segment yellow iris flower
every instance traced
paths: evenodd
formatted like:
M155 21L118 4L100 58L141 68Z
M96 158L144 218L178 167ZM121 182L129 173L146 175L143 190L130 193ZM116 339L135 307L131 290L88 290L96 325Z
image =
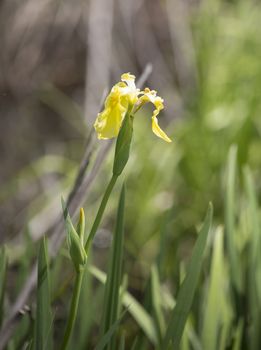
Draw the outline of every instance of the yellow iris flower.
M153 133L167 142L171 142L171 140L159 126L157 116L164 107L164 100L158 96L155 90L151 90L147 88L142 91L135 86L135 76L125 72L121 77L121 82L120 82L113 86L105 101L105 107L103 111L99 113L95 122L94 127L97 133L99 139L109 139L117 136L121 127L123 119L128 111L133 114L145 104L145 103L150 102L155 106L152 117L152 129Z

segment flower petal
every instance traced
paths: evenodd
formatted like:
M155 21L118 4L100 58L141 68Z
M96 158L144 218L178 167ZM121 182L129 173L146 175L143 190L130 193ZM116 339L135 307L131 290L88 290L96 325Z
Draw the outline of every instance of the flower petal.
M130 88L135 89L136 89L135 80L136 77L133 75L129 73L125 73L121 75L121 80L127 84Z
M125 83L125 87L122 87L121 91L123 96L125 95L128 99L130 103L130 104L134 105L137 102L139 93L140 93L140 89L137 88L135 84L135 76L129 73L125 73L121 75L121 80Z
M161 97L157 96L157 92L154 90L150 90L149 88L145 88L143 92L143 96L139 99L140 104L142 105L147 102L149 102L153 103L156 108L153 112L152 119L152 129L153 133L167 142L172 142L171 140L166 134L160 127L158 124L158 121L157 116L164 107L164 101Z
M168 142L172 142L172 141L160 127L158 124L158 120L156 116L156 115L153 114L152 119L152 130L155 135L161 138L165 141Z
M124 73L121 77L121 82L114 85L105 101L105 106L103 111L99 113L94 124L94 127L98 135L98 139L109 139L118 136L122 123L127 111L134 114L146 103L151 102L155 107L152 117L152 131L159 137L167 142L171 142L171 140L159 126L158 123L157 116L164 107L164 101L161 97L157 96L157 91L146 88L143 92L136 88L135 81L135 76L129 73Z
M94 127L98 135L98 139L109 139L117 136L119 132L126 110L125 104L122 104L120 91L120 87L117 85L115 85L106 99L105 103L105 107L103 111L99 113L95 122Z

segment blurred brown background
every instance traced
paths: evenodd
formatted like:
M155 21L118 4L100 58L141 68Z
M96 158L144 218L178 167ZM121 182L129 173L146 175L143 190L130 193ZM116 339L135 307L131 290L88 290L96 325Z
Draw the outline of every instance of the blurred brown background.
M101 98L112 82L119 79L122 72L129 71L139 76L148 63L157 68L152 71L147 84L161 91L167 105L165 117L170 119L181 114L182 100L187 97L196 83L196 73L191 35L188 29L188 11L193 11L195 4L191 2L167 1L127 1L121 0L63 1L24 0L12 1L1 1L0 14L0 39L1 43L0 96L1 130L0 147L1 165L0 180L2 185L0 217L1 239L6 235L11 236L24 225L24 206L44 188L43 181L34 182L21 193L19 189L19 171L39 157L49 153L61 154L65 153L75 160L79 159L85 136L80 127L75 128L75 122L91 125L99 109ZM76 102L74 110L69 99ZM11 187L5 188L11 180Z

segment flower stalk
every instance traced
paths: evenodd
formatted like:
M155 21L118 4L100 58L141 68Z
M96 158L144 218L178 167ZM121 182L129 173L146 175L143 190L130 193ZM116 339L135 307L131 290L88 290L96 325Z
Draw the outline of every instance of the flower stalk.
M160 112L164 107L162 98L157 95L156 91L146 88L143 92L136 88L135 83L135 76L125 72L121 77L122 81L114 85L105 101L105 107L103 111L99 113L95 122L94 127L97 133L98 139L109 139L117 136L112 173L112 176L105 191L98 210L96 216L85 244L84 245L85 218L83 209L81 208L78 224L76 229L74 228L67 209L63 200L62 203L67 233L67 239L70 256L75 268L76 274L69 315L62 344L60 350L66 350L73 330L77 314L79 299L84 271L90 247L101 222L107 203L118 178L121 174L128 162L133 132L133 123L134 115L145 103L150 102L155 106L152 117L152 129L153 133L167 142L172 142L164 131L159 127L157 117Z
M74 228L67 209L63 200L62 203L66 225L68 246L71 259L75 267L76 275L70 309L69 315L62 344L60 350L66 350L73 330L76 319L82 282L84 268L86 263L89 250L94 237L98 229L111 193L119 176L122 172L128 161L132 136L132 122L133 118L128 111L128 115L126 115L118 136L115 149L115 153L112 177L106 189L101 202L93 224L84 246L84 241L85 219L83 208L80 209L80 214L77 229Z
M90 246L91 243L96 233L100 223L105 209L109 198L116 182L118 177L119 176L113 175L108 185L104 194L99 208L97 213L92 227L86 242L85 247L85 251L88 253Z
M72 298L71 302L69 315L64 335L62 344L60 348L60 350L66 350L68 346L69 342L74 326L77 315L80 294L82 283L84 272L84 268L82 268L78 271L77 271L75 280L74 285Z

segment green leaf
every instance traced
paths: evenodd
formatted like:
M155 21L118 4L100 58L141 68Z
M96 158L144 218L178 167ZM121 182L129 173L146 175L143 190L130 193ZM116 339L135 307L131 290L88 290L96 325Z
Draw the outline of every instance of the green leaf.
M1 325L3 320L4 310L4 306L3 308L4 303L4 299L6 280L7 261L7 258L5 246L2 246L0 250L0 327Z
M166 328L166 327L162 310L161 302L162 296L160 283L159 278L159 274L158 269L156 265L153 265L151 269L151 293L153 310L156 327L158 334L158 339L161 341Z
M125 350L125 336L126 336L124 332L122 335L121 333L121 336L119 346L119 350Z
M125 307L128 307L128 311L132 316L141 328L149 340L153 345L157 345L157 333L155 328L154 323L151 317L143 307L129 292L125 292L123 298L123 303ZM93 276L99 280L100 282L105 283L106 279L106 274L94 266L90 266L89 270Z
M233 345L232 350L240 350L242 349L241 345L242 343L242 339L244 328L244 323L243 319L239 319L237 327L235 332L234 341Z
M50 301L49 273L48 258L47 247L45 237L41 241L38 258L38 268L37 291L37 297L36 314L34 334L34 350L47 350L52 348L52 315Z
M16 293L18 294L19 292L22 288L25 281L28 276L28 271L29 271L32 264L33 259L35 259L35 243L33 240L28 226L27 226L24 231L24 235L23 240L24 251L22 255L21 256L19 263L19 270L16 282Z
M226 238L229 258L230 262L231 270L231 275L232 281L238 292L242 291L242 280L241 275L240 260L236 249L235 238L235 214L236 210L235 206L236 202L236 173L237 151L237 147L234 145L232 145L229 151L228 157L227 172L226 177L227 175L226 191L225 208Z
M258 211L258 204L256 196L255 191L253 180L249 169L246 166L244 169L244 177L245 187L248 199L249 207L250 237L249 268L247 289L249 300L250 316L249 335L249 339L250 349L254 350L258 348L261 341L260 329L261 325L261 259L260 255L261 247L261 240L260 235L261 231L260 226L260 217Z
M27 344L25 347L25 350L33 350L33 339L31 339Z
M221 344L221 339L224 338L223 342L227 343L227 336L226 331L228 327L232 326L232 317L231 302L228 291L229 289L229 278L224 253L224 234L223 229L220 225L216 230L213 243L213 249L210 274L209 287L207 293L206 302L204 306L205 310L204 316L202 336L202 342L203 348L210 349L222 349Z
M131 348L131 350L136 350L137 345L138 341L138 338L136 337L133 342Z
M105 287L105 291L102 322L102 334L105 334L110 328L114 324L118 317L120 291L122 270L123 245L124 231L124 217L125 195L125 189L124 185L123 185L119 201L117 216L116 226L115 230L110 258L109 265ZM113 348L115 344L115 339L112 338L109 344L108 343L108 348Z
M110 341L112 337L115 333L123 317L127 311L128 310L125 310L116 321L112 324L108 330L101 338L98 344L95 348L95 350L101 350L105 348L108 344Z
M175 308L173 310L166 332L161 349L168 349L168 348L172 340L172 348L178 349L179 345L183 332L192 304L200 274L202 264L203 260L203 255L206 243L209 230L211 225L213 213L213 208L211 203L210 203L204 223L201 229L193 250L191 259L188 267L188 271L186 276L180 288L177 299Z

